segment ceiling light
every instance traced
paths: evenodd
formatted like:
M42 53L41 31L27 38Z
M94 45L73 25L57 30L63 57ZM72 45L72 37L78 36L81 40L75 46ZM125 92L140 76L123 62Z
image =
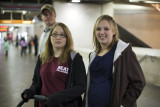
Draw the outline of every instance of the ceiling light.
M71 0L71 2L80 2L82 0Z
M2 14L6 13L5 12L5 10L2 10Z
M14 29L14 27L12 27L8 29L10 30L8 31L12 32Z
M160 3L159 1L158 1L147 0L142 2L146 3Z
M27 12L28 11L22 11L22 12L24 16Z
M33 18L32 21L32 23L35 23L36 21L37 20Z
M129 0L129 2L139 2L139 0Z

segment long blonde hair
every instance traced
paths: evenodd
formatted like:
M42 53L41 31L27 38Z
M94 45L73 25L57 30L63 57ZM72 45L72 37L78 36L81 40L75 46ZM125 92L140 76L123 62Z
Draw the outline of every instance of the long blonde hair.
M108 21L111 27L111 30L116 33L113 35L113 40L109 46L108 49L110 50L117 41L118 41L119 37L119 33L118 28L116 23L112 17L108 15L103 15L99 17L96 22L94 26L93 35L93 43L95 47L95 50L98 54L101 50L101 46L99 42L96 37L96 31L97 27L102 20L104 20Z
M52 32L55 28L57 26L63 27L61 28L63 29L65 34L66 34L66 44L64 48L62 53L58 59L58 63L63 63L67 62L69 55L70 51L73 51L73 41L71 33L68 27L63 23L56 23L52 28L49 34L49 36L45 44L45 48L44 52L40 55L40 57L42 60L42 64L44 64L48 62L55 56L52 44L50 39Z

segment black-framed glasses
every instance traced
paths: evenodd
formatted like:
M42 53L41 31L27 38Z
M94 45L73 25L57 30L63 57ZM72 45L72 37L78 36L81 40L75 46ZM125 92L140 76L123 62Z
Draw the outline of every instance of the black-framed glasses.
M66 38L66 34L62 34L54 33L50 35L53 37L58 37L58 35L62 38Z

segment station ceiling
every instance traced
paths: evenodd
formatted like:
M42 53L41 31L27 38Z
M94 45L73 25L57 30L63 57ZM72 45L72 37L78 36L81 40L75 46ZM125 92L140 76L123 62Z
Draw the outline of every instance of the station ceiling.
M5 19L24 20L32 20L34 16L39 16L39 12L41 7L45 4L48 3L46 4L51 4L55 1L64 1L71 2L71 0L1 0L0 3L0 20ZM144 5L144 4L153 3L160 3L160 0L81 0L82 3L93 3L100 4L109 2L113 1L111 2L122 3L130 3L128 4L134 3L134 4L136 3ZM160 5L159 6L160 8Z

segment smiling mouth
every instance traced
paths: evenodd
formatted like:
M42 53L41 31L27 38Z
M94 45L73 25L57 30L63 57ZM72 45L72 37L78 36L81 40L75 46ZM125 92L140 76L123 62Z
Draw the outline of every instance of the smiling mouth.
M101 36L98 38L102 39L106 38L106 36Z

